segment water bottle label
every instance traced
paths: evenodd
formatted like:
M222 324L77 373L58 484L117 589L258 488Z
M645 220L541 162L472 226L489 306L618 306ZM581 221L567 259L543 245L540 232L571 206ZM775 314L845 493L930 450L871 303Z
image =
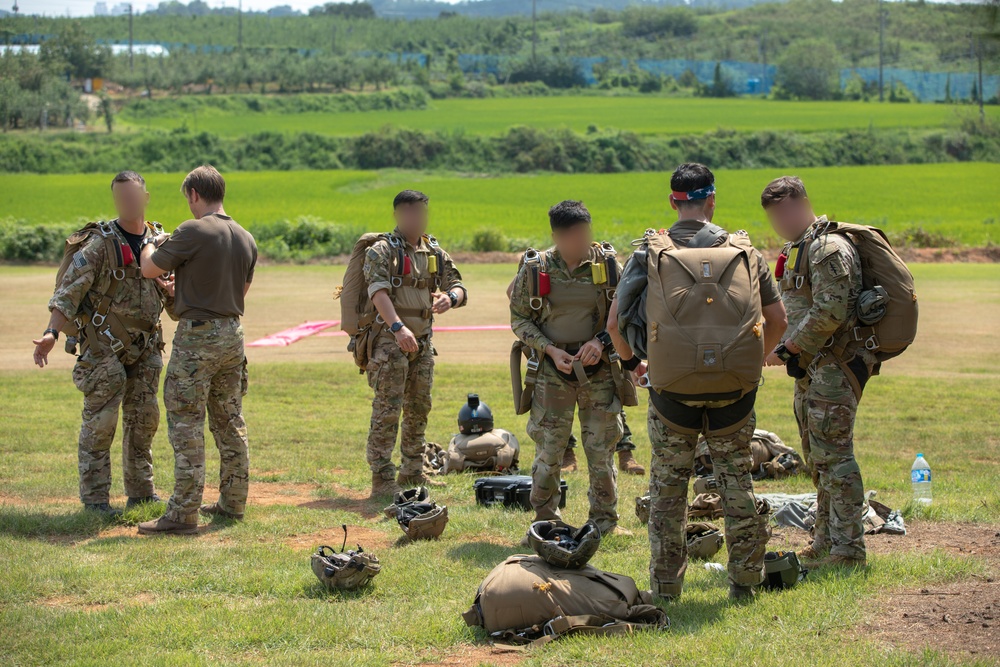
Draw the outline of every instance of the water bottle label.
M911 479L912 483L916 483L931 482L931 470L927 469L918 469L911 471Z

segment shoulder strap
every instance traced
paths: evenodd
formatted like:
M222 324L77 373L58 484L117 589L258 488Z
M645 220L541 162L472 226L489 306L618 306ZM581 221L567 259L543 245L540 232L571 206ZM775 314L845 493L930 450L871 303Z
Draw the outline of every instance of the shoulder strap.
M688 244L688 248L707 248L712 247L722 238L728 234L726 230L719 226L712 223L708 223L693 236Z

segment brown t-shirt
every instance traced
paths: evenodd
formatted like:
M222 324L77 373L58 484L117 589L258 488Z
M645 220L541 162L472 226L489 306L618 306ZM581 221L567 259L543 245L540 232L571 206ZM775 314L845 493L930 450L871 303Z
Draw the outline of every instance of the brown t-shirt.
M209 214L199 219L188 220L180 225L173 233L152 255L152 261L160 268L175 271L175 314L179 319L212 319L243 316L244 308L244 290L246 284L252 282L257 255L257 249L253 236L227 215Z
M780 292L776 283L771 274L770 267L760 252L755 247L752 254L756 259L760 288L761 306L767 306L781 301ZM668 231L669 236L676 246L681 247L688 246L693 237L709 223L698 220L689 219L677 221ZM717 245L723 243L728 236L724 236L716 242Z

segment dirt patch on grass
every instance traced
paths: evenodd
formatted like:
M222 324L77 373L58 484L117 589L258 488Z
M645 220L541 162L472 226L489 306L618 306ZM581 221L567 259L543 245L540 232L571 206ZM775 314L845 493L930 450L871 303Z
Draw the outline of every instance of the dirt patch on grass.
M292 534L283 539L284 543L295 550L313 551L321 545L331 546L339 551L344 539L344 532L339 526L307 534ZM395 542L397 536L388 534L362 526L348 525L348 533L347 550L356 549L359 543L367 551L371 551L377 556L379 551L389 549Z
M869 553L879 554L910 553L928 553L939 550L955 555L980 557L1000 566L1000 524L917 521L907 524L907 534L903 536L880 534L864 536ZM807 532L790 528L775 528L768 549L801 550L811 541Z
M968 656L1000 661L1000 582L989 581L962 582L913 590L901 590L884 595L876 600L873 620L863 626L862 633L901 648L920 653L926 649L944 652L954 656Z
M448 654L429 654L415 657L413 661L392 663L397 667L413 665L419 665L423 667L469 667L483 664L504 667L518 664L524 661L528 655L525 651L498 645L461 645L453 648Z

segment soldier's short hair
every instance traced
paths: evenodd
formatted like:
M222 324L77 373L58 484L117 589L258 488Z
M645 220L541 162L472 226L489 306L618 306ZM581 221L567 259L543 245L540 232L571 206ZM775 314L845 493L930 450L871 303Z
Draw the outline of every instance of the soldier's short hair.
M705 165L700 163L685 163L678 166L671 175L670 184L672 192L685 193L704 189L714 185L715 181L714 173ZM695 206L700 207L705 204L705 198L689 200L675 199L675 203L679 206Z
M145 187L145 180L138 172L131 170L124 170L115 175L111 183L111 189L113 192L116 183L135 182Z
M807 193L804 185L800 178L793 176L783 176L773 180L766 186L761 195L761 204L762 208L766 209L787 199L802 199L807 198Z
M572 200L564 200L555 205L550 208L548 213L550 221L550 226L552 230L569 228L577 224L591 222L591 216L588 210L582 201Z
M425 194L417 190L407 189L398 193L393 200L393 208L394 210L400 206L400 205L422 203L427 204L429 201L429 197Z
M224 179L217 169L211 165L205 164L194 169L186 176L182 184L181 189L185 196L189 195L191 191L197 192L202 199L209 203L223 203L226 188Z

